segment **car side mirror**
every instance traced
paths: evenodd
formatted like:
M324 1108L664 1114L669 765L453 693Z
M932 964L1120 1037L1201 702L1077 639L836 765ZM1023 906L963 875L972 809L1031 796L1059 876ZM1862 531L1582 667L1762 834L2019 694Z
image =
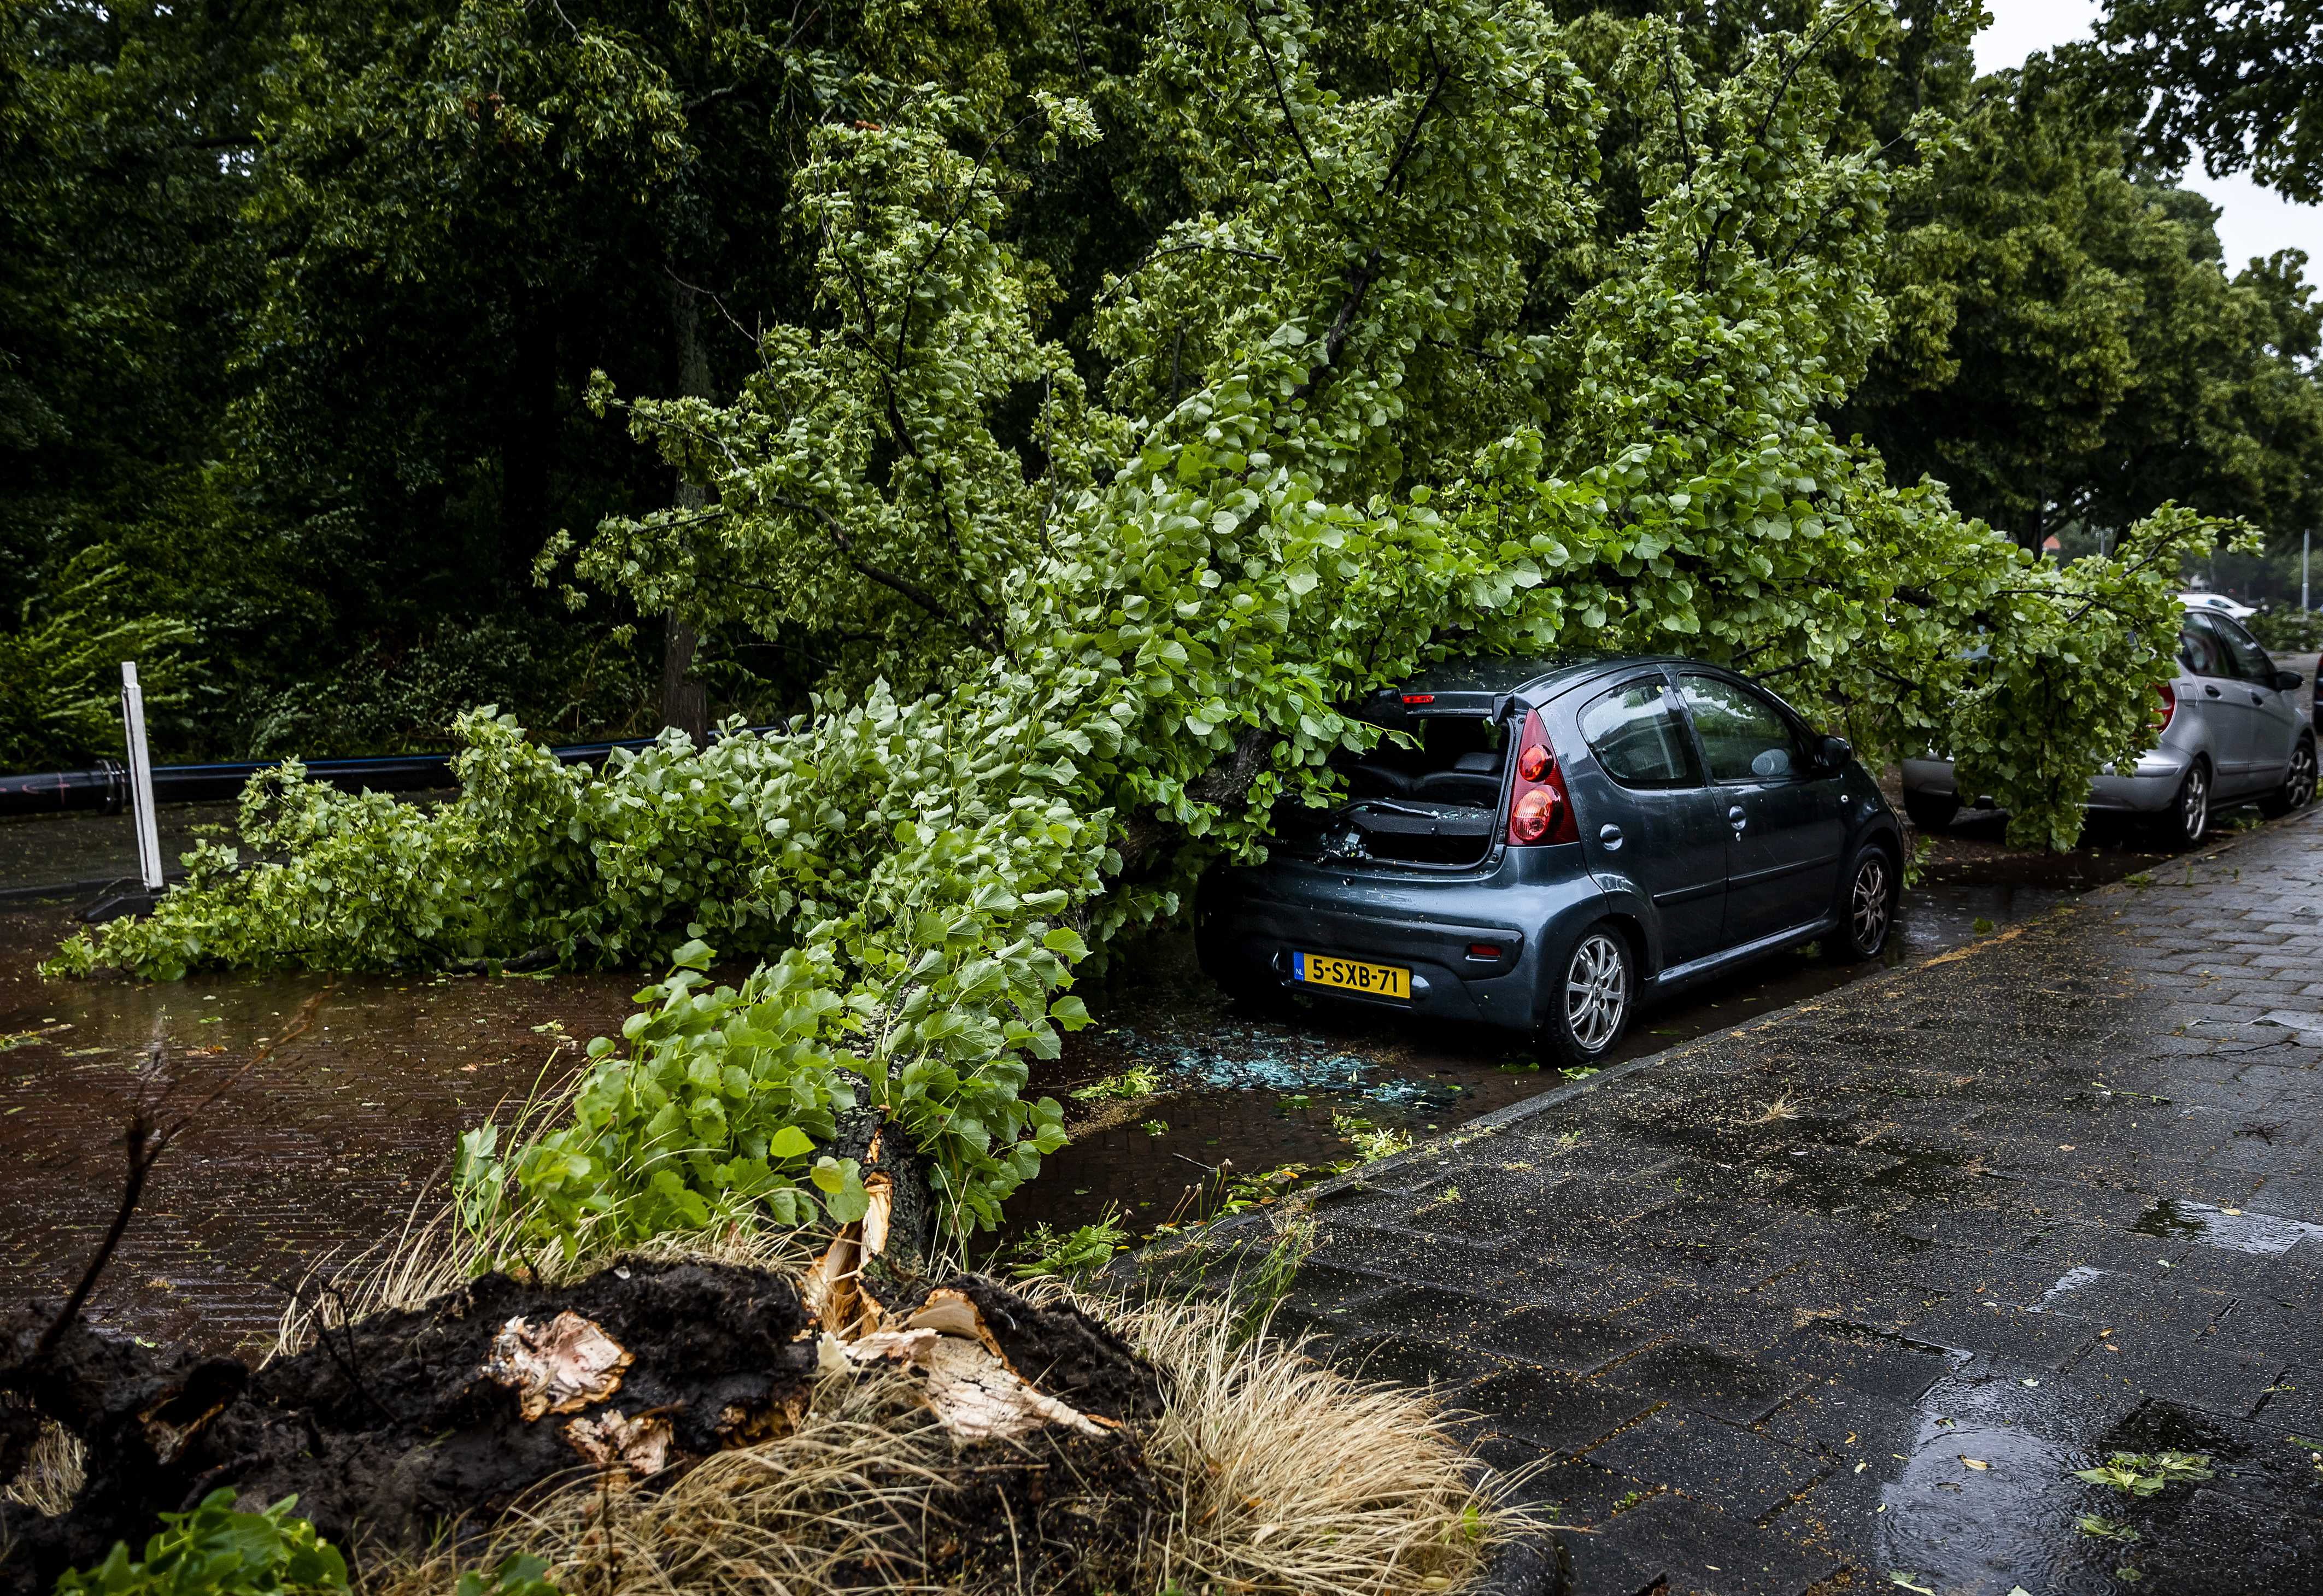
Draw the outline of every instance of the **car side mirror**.
M2282 692L2291 692L2304 684L2306 678L2302 673L2287 670L2278 670L2274 674L2273 684L2276 690Z
M1821 743L1819 752L1820 763L1824 768L1833 770L1842 768L1852 757L1853 749L1848 739L1836 736L1826 736Z

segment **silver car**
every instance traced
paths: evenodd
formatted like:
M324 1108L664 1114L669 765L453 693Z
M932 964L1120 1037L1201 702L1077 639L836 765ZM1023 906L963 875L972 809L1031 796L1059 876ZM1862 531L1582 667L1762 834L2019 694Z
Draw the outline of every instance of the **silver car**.
M2189 604L2184 614L2174 680L2155 684L2162 726L2160 739L2126 775L2104 770L2092 782L2087 808L2152 817L2173 845L2190 847L2206 836L2214 808L2254 799L2270 817L2302 807L2315 797L2318 767L2315 737L2294 693L2306 679L2299 673L2282 670L2238 622L2213 607ZM1951 759L1927 757L1902 762L1905 810L1921 830L1938 830L1950 824L1963 804ZM1990 808L1990 799L1979 797L1976 806Z

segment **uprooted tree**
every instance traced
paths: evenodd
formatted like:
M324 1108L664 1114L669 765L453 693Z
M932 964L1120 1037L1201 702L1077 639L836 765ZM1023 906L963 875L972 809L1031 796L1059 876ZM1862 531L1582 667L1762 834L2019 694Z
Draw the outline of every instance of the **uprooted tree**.
M1715 83L1699 80L1663 22L1631 24L1585 76L1547 5L1443 0L1366 11L1171 0L1125 93L1169 141L1189 208L1097 301L1091 371L1040 332L1051 283L1004 242L1026 173L1097 124L1072 98L1025 96L1005 121L936 88L897 94L885 120L817 128L796 214L815 248L818 316L765 335L763 368L733 399L627 400L631 426L701 487L700 502L605 526L577 554L578 575L657 610L772 629L801 619L862 639L811 713L778 734L664 745L599 775L564 768L487 710L464 720L460 799L435 811L330 793L288 766L245 798L244 836L268 863L211 848L159 913L65 956L166 976L199 963L381 968L528 955L578 965L674 957L678 968L594 1059L564 1123L520 1147L472 1135L462 1163L469 1219L580 1249L739 1216L847 1221L864 1201L857 1171L825 1150L835 1118L867 1095L926 1155L954 1227L981 1227L1063 1137L1055 1104L1022 1100L1028 1064L1086 1014L1066 990L1092 942L1173 913L1204 865L1262 850L1277 808L1334 801L1327 756L1376 738L1349 706L1428 661L1474 651L1678 650L1750 669L1877 753L1937 742L2009 811L2015 840L2070 844L2090 775L2142 749L2180 553L2217 528L2166 507L2103 558L2057 570L1952 510L1939 484L1899 485L1824 424L1884 335L1883 217L1914 170L1838 139L1833 57L1875 48L1894 20L1878 6L1836 10ZM1642 219L1610 234L1596 174L1618 125ZM765 960L739 987L709 988L707 942Z

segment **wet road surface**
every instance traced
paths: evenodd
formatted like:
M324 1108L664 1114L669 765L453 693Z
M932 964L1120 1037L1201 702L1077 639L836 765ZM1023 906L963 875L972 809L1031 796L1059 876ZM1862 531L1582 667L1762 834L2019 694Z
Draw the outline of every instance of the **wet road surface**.
M270 1338L289 1287L325 1254L345 1255L399 1230L414 1201L445 1173L457 1134L569 1074L588 1038L618 1032L641 977L616 973L539 978L343 977L330 982L314 1031L243 1078L168 1155L91 1313L95 1322L223 1349ZM1171 1216L1202 1217L1229 1178L1348 1158L1353 1149L1335 1114L1426 1136L1563 1084L1513 1038L1487 1031L1399 1024L1373 1012L1318 1007L1261 1016L1227 1008L1177 936L1124 949L1103 981L1086 986L1097 1025L1075 1036L1033 1087L1066 1097L1079 1135L1011 1205L1007 1247L1035 1222L1072 1226L1116 1210L1141 1234ZM32 968L74 926L69 903L0 904L0 1261L28 1294L67 1289L110 1218L121 1179L120 1138L141 1054L161 1030L180 1102L199 1102L326 983L320 977L200 976L164 986L110 980L41 982ZM1915 958L1960 944L2063 900L2073 889L2150 863L2129 839L2104 839L2057 860L2000 850L1996 826L1962 821L1905 906L1895 958ZM1861 977L1793 954L1646 1016L1621 1054L1636 1058ZM120 816L0 822L0 888L109 873L126 834ZM1158 1095L1136 1100L1073 1101L1071 1090L1139 1064L1158 1071ZM224 818L226 805L168 811L174 836Z
M1962 1596L2146 1591L2221 1596L2323 1590L2323 812L2311 812L2128 879L1977 942L1530 1100L1507 1114L1315 1190L1319 1238L1281 1323L1327 1336L1330 1356L1378 1375L1436 1386L1474 1422L1477 1448L1560 1516L1581 1596L1894 1589ZM1266 1243L1268 1215L1228 1219L1187 1255L1213 1268Z

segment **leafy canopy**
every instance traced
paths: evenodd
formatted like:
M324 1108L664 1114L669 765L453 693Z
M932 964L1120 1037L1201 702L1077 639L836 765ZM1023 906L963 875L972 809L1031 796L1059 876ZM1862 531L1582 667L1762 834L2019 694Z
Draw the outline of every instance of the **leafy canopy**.
M312 1523L291 1516L297 1497L287 1497L259 1513L236 1511L236 1492L231 1487L214 1490L191 1512L159 1514L164 1527L147 1541L142 1560L133 1558L125 1543L116 1543L106 1561L87 1571L69 1571L58 1581L57 1596L313 1596L348 1590L347 1567L339 1550L318 1537Z

